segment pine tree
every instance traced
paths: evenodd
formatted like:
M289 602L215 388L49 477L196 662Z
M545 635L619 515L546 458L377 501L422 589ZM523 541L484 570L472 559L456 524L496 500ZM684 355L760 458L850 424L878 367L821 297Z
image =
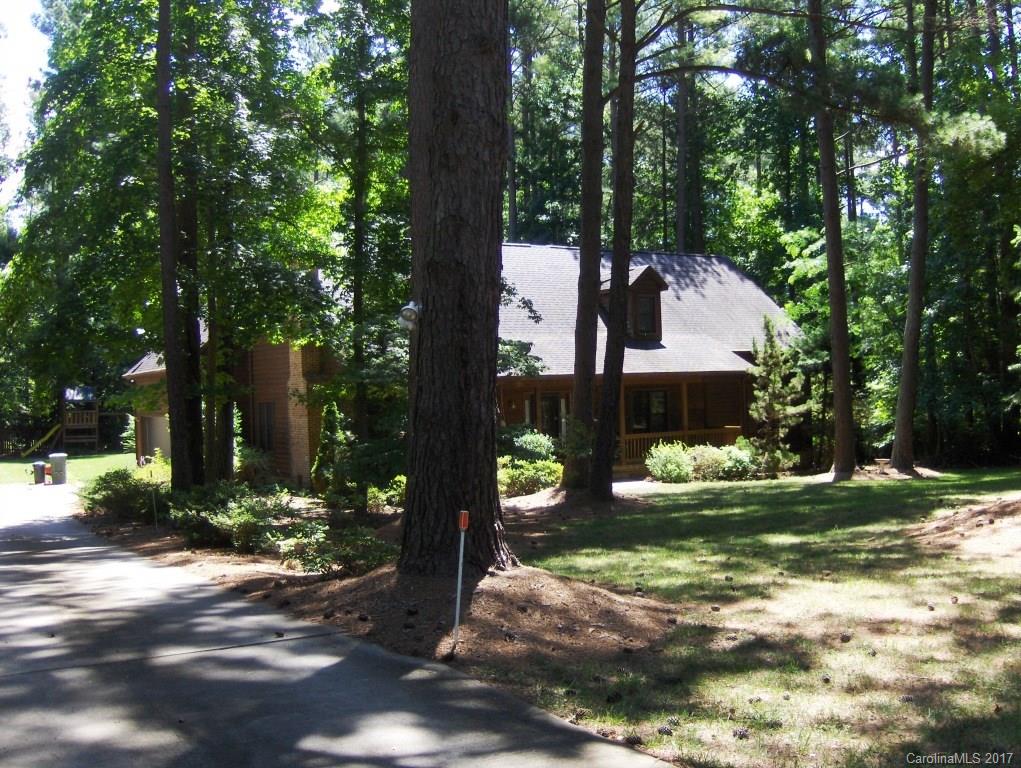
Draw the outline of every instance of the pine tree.
M771 477L793 464L794 457L785 443L786 436L792 428L802 421L806 406L798 403L803 385L803 376L796 368L790 352L780 344L772 321L767 316L764 320L764 340L761 350L753 342L753 353L757 364L751 369L754 380L753 399L748 412L760 425L758 437L752 439L752 443L760 453L762 470Z

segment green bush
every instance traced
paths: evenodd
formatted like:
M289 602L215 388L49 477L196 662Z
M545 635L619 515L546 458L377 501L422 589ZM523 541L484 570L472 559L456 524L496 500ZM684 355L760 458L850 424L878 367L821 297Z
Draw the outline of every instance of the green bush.
M655 444L650 450L646 458L646 465L653 479L663 482L682 483L691 481L693 476L693 469L692 462L683 443L677 442L667 443L662 441Z
M396 559L397 547L378 538L371 529L360 526L354 526L335 533L331 537L334 553L334 562L346 573L352 575L361 575Z
M325 523L314 521L303 521L291 526L283 537L277 538L275 544L282 560L292 560L297 562L305 572L327 574L335 567L336 559L327 538L329 528Z
M530 494L559 484L562 478L563 466L557 462L549 460L529 461L520 460L507 456L498 458L498 469L497 474L498 486L501 496L512 497Z
M370 485L367 490L366 508L369 513L378 514L384 512L387 502L386 492L374 486Z
M552 461L556 457L554 441L547 435L536 431L531 431L521 435L514 440L515 451L512 456L523 461Z
M755 477L756 463L753 452L738 445L729 445L722 448L725 459L725 464L720 479L729 480L746 480Z
M284 495L270 496L257 495L242 485L231 483L220 483L196 489L185 497L175 499L171 511L172 523L196 546L229 546L242 553L256 552L267 545L267 536L275 519L290 514L289 500Z
M80 494L86 511L110 514L120 519L153 521L154 517L166 518L169 507L169 487L166 483L144 477L144 470L117 469L100 475L86 485Z
M360 575L393 560L398 552L395 546L376 537L371 529L360 526L351 526L332 533L325 523L317 521L304 521L291 526L285 535L275 542L282 559L296 561L305 572L327 574L336 569L342 570L345 574Z
M541 460L554 460L556 456L556 445L553 439L543 433L536 431L532 426L525 424L519 424L499 428L497 442L498 455L505 455L518 460L530 461Z
M726 468L727 458L723 450L717 447L706 444L688 447L686 451L691 463L692 471L692 479L696 481L715 481L722 478Z
M391 506L403 508L406 502L407 480L406 475L400 474L394 477L385 490L387 503Z
M272 462L272 456L267 452L243 442L238 449L236 459L235 475L238 480L254 485L266 485L272 483L274 476Z

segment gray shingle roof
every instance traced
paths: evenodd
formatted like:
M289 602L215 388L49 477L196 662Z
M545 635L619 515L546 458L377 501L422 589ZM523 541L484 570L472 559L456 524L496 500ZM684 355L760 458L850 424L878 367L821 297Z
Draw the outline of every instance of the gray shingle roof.
M161 352L149 352L122 374L122 378L129 380L141 375L165 372L165 361ZM200 318L200 343L205 344L208 340L208 329L204 320Z
M662 340L657 342L628 340L625 354L624 373L709 372L734 372L747 370L749 363L734 353L751 350L753 339L761 344L763 316L771 317L785 339L798 332L780 308L746 275L725 257L638 252L633 255L629 278L635 278L651 265L667 283L667 290L661 292ZM534 324L518 306L501 307L500 337L532 343L532 353L541 359L545 367L543 375L573 375L573 354L578 268L578 249L573 247L506 244L503 248L503 273L505 281L514 286L520 297L529 299L543 321ZM601 368L605 343L605 317L601 316L598 329L597 368ZM604 254L601 273L609 273L609 254Z

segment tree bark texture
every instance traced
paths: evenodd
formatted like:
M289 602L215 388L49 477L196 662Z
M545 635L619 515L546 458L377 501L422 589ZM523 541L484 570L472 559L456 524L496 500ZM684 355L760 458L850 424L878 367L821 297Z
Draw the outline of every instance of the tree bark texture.
M174 490L188 490L193 486L194 479L187 407L187 365L183 343L178 292L178 239L172 153L171 76L170 56L172 27L171 0L160 0L158 10L158 28L156 54L157 155L159 240L164 347L171 447L171 483Z
M355 376L353 408L353 427L355 439L363 446L370 438L368 386L366 382L365 329L366 319L365 304L365 276L368 269L369 251L367 244L367 216L370 173L368 138L369 125L366 109L366 95L361 89L355 96L355 141L351 187L353 202L351 253L352 347L352 371ZM368 507L368 482L361 476L356 483L355 508L362 510ZM358 43L367 57L369 44L367 33L363 33Z
M604 0L587 0L585 22L582 100L582 125L581 210L578 289L575 329L575 346L572 417L582 440L590 440L593 423L593 389L595 373L602 245L601 238L603 193L602 189L603 125L602 79L605 12ZM564 474L564 486L574 488L587 486L590 467L590 456L569 455Z
M181 308L181 322L184 339L186 382L186 416L188 423L189 449L193 457L192 463L193 481L197 486L205 483L203 427L202 375L198 257L199 243L199 223L198 200L199 189L198 152L194 122L194 87L191 77L192 60L195 56L195 20L186 16L181 26L184 40L180 53L179 80L186 84L177 91L178 114L180 123L185 126L184 139L179 145L181 183L178 189L177 211L178 235L178 272Z
M837 182L833 118L830 111L825 105L829 100L829 87L826 59L827 42L824 28L822 0L809 0L808 6L810 42L818 103L815 120L819 153L819 170L822 190L830 316L831 358L833 376L834 444L833 479L845 479L851 476L855 468L855 445L850 374L849 335L841 224L841 201Z
M687 174L688 154L688 101L689 85L688 76L681 72L677 80L676 105L676 181L675 196L676 208L675 212L676 246L677 253L682 254L687 253L688 203L688 178ZM683 39L685 33L683 23L678 25L678 39Z
M590 491L595 498L609 500L613 498L612 484L624 356L627 303L628 273L630 262L634 188L634 108L636 57L636 0L621 0L620 49L616 119L613 132L614 145L613 162L613 235L610 290L599 421L591 468Z
M922 127L916 131L917 148L914 159L913 228L908 288L908 297L895 423L895 433L890 465L904 473L914 469L914 418L917 401L919 378L919 350L925 287L925 267L928 248L929 200L930 171L926 148L926 129ZM925 111L931 112L933 101L934 44L935 34L936 0L924 0L922 45L919 77Z
M498 310L500 297L503 174L507 157L506 86L508 9L506 0L413 0L410 64L410 176L412 207L412 293L422 310L411 340L410 419L408 491L399 568L402 573L439 575L457 573L458 511L467 510L471 516L465 555L465 571L478 576L491 567L510 567L515 561L506 544L496 482L496 367Z

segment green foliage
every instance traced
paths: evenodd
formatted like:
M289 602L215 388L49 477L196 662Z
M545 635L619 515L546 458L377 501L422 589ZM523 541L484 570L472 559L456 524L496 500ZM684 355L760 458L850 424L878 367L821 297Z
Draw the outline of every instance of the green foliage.
M652 446L645 460L645 464L652 477L660 482L679 483L690 482L693 478L693 468L691 459L683 443L677 442L670 443L661 441Z
M691 476L693 481L713 481L722 479L727 468L727 456L721 448L709 445L695 445L685 449L691 464Z
M129 417L126 425L120 436L120 446L123 451L128 452L136 452L136 426L134 418Z
M317 521L302 521L289 527L286 533L275 540L275 545L283 561L296 561L306 573L326 574L332 571L336 564L335 554L328 540L329 527L324 523Z
M152 522L157 519L165 519L169 510L170 495L168 482L145 478L145 469L117 469L103 474L86 484L79 495L83 502L85 510L89 512L108 514L123 520L135 520Z
M386 486L385 493L386 503L391 506L403 508L406 502L407 480L405 475L401 474L395 476L391 482Z
M753 344L753 353L756 363L751 372L754 378L752 402L749 407L749 414L759 423L759 434L752 441L762 461L761 470L769 476L775 477L777 473L792 466L795 458L784 442L789 431L803 419L805 406L799 402L802 398L803 378L794 365L791 355L778 341L775 329L769 318L764 318L764 344L760 350L757 344Z
M309 573L328 574L336 570L352 576L363 574L395 559L397 551L393 545L378 538L371 529L360 526L349 526L333 532L325 523L317 521L303 521L288 528L287 532L275 541L282 560L297 562L303 570Z
M340 415L336 403L330 402L324 407L320 432L320 443L311 470L311 479L314 489L320 494L332 485L333 475L343 447L340 425Z
M563 474L563 465L548 459L533 460L519 459L508 456L501 456L498 460L497 482L500 495L506 497L513 497L531 494L547 488L559 485Z
M724 446L721 450L724 457L724 465L719 479L728 480L746 480L754 478L757 468L757 463L753 449L749 443L745 448L740 445L732 445Z
M274 480L272 457L269 453L246 443L239 443L235 456L235 476L238 480L256 486L261 486L269 484Z
M194 489L190 494L174 497L170 513L173 524L184 533L191 543L202 546L230 546L240 553L251 553L266 547L268 534L274 521L292 514L289 500L285 495L263 496L238 483L217 483Z
M515 458L526 461L551 460L555 459L555 445L552 439L546 434L536 431L529 431L519 436L514 439L514 450L511 455Z

